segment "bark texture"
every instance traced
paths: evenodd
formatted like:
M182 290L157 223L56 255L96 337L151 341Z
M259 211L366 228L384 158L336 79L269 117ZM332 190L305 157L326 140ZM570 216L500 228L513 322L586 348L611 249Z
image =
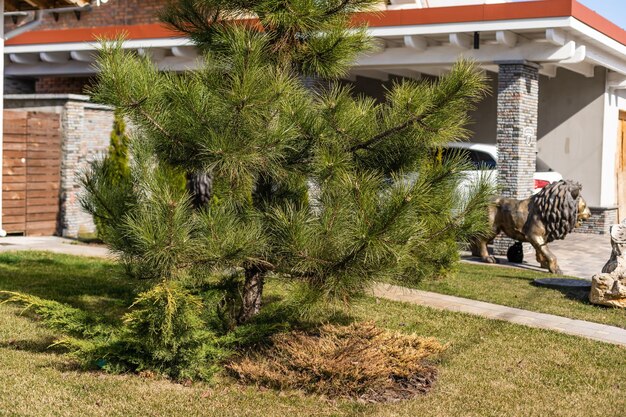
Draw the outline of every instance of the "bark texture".
M192 204L195 209L200 209L208 205L212 196L213 184L213 176L211 172L193 172L187 174L187 188L192 198Z
M258 266L251 266L245 269L245 280L242 295L242 306L237 320L240 325L247 322L259 313L261 308L261 302L266 271Z

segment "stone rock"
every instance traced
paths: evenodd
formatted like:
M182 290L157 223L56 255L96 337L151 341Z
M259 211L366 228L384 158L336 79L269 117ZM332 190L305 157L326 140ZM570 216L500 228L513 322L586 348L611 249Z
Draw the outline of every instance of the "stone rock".
M589 298L591 303L613 307L626 308L626 220L620 224L612 225L610 233L612 248L611 256L603 268L601 274L595 275L592 279L592 284Z

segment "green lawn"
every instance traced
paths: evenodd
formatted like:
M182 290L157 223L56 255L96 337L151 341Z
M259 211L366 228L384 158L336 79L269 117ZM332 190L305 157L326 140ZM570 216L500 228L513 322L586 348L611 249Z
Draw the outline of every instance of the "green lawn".
M540 312L611 325L626 328L626 310L598 306L590 304L588 300L588 290L578 290L564 291L534 286L531 282L537 278L545 278L551 275L546 272L538 272L520 269L488 265L478 265L466 263L460 263L458 272L453 276L438 280L425 280L417 284L409 286L417 289L451 295Z
M342 401L330 401L296 392L278 392L242 386L224 376L210 384L198 383L188 387L161 379L127 375L117 376L78 370L68 357L47 347L56 335L29 318L20 315L20 308L0 304L0 415L17 416L281 416L458 416L593 416L622 415L625 409L626 348L467 315L378 300L367 297L357 302L349 314L356 320L374 320L382 327L434 337L450 345L440 362L440 377L434 390L426 396L395 404L373 405ZM132 295L132 287L125 279L119 268L110 262L38 253L0 254L0 289L21 291L66 302L89 309L108 312L113 321ZM268 288L269 295L276 299L285 288L273 281Z

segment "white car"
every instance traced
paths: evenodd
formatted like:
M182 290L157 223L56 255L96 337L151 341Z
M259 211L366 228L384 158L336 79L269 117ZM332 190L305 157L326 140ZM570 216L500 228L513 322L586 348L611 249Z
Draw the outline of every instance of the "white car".
M476 170L466 172L469 182L477 180L481 172L485 170L491 170L489 177L494 184L497 183L497 164L498 158L497 153L497 149L495 145L463 142L456 142L447 144L443 149L443 158L452 151L461 152L467 157ZM547 164L537 157L536 162L536 171L534 174L534 189L533 193L537 193L544 187L552 183L563 179L561 174L552 170Z

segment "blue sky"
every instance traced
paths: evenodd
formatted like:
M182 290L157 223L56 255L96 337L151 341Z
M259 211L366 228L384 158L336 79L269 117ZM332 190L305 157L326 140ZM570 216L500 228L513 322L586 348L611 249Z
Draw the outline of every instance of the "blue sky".
M577 0L581 3L605 17L622 28L626 28L626 0Z

